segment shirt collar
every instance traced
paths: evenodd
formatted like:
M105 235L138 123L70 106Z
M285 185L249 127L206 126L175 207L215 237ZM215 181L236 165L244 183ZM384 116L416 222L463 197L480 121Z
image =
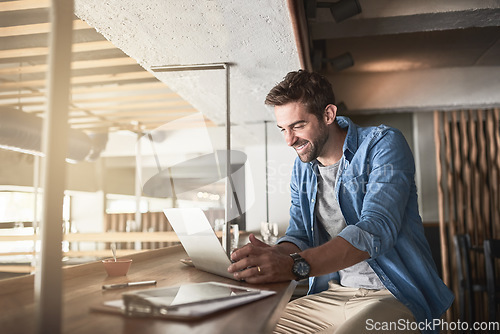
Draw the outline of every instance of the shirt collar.
M343 153L345 158L350 162L356 151L358 138L357 137L356 125L348 117L342 116L337 116L336 118L339 126L343 129L347 128L347 135L343 147ZM319 163L316 159L308 163L316 174L318 173L318 167Z
M344 142L343 148L343 152L346 159L350 162L356 151L358 146L357 125L352 122L350 118L343 116L337 116L337 121L340 127L343 129L347 128L347 135Z

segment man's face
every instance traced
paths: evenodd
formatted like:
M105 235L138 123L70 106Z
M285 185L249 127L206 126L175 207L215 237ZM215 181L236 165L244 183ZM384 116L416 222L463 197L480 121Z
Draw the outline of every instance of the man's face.
M299 102L294 102L279 106L275 106L275 114L278 127L283 134L287 145L293 147L296 151L299 157L302 162L310 162L322 155L321 154L324 146L329 136L328 128L324 122L319 120L316 116L308 112L303 104Z

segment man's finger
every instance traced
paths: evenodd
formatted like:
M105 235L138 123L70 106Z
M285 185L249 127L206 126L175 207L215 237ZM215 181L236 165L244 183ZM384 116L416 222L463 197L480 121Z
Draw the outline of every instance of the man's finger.
M252 245L259 247L270 247L269 245L265 243L260 240L252 233L249 235L249 239Z
M252 251L253 246L252 248L251 244L247 244L242 247L233 251L230 257L232 261L238 261L250 255Z
M236 261L238 261L242 259L251 255L258 255L262 253L261 249L265 247L270 247L270 246L264 243L259 240L252 234L251 235L250 233L249 238L250 243L247 244L238 249L236 249L232 252L231 256L231 260Z
M262 267L257 265L256 262L257 258L253 257L248 257L232 264L228 268L228 272L233 273L235 278L240 279L245 279L249 277L261 275L264 273Z

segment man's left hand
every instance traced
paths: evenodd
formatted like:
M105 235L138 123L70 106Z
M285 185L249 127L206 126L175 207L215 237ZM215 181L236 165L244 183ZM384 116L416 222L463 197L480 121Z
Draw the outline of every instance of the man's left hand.
M293 265L293 259L287 254L279 250L279 246L270 246L257 239L254 234L250 234L249 237L250 242L244 246L234 251L231 255L231 260L235 261L228 269L229 272L234 273L234 277L239 280L244 280L249 283L263 283L287 281L294 279L291 269Z

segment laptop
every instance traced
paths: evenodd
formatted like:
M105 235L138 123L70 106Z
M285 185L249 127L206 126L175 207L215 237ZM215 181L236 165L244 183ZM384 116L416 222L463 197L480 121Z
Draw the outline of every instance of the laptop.
M227 269L231 262L209 222L202 210L198 208L172 208L163 210L166 217L176 233L181 243L194 265L197 269L219 275L228 278L235 279L232 273L228 273Z

